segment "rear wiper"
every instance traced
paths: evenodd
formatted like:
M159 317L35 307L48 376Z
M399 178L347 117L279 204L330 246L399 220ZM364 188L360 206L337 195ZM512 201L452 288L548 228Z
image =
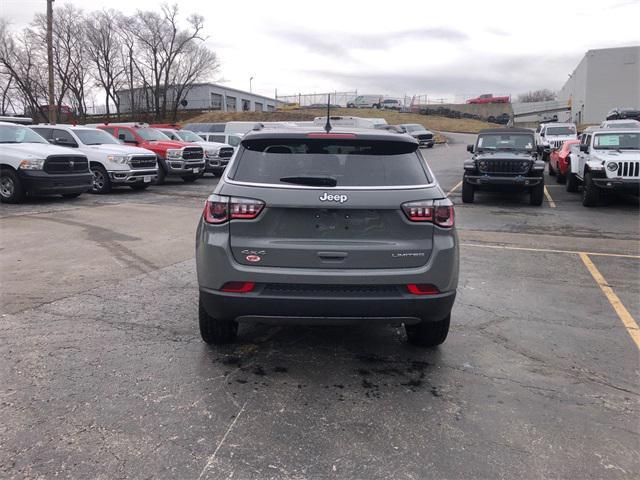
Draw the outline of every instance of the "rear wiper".
M313 186L318 186L335 187L337 184L337 180L331 177L309 176L292 176L288 177L279 178L281 182L288 183L304 185Z

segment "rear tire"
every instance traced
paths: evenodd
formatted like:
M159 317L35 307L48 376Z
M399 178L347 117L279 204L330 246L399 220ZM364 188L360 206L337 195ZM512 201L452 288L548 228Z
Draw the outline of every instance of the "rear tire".
M583 200L582 202L583 206L590 207L597 206L599 202L600 196L600 189L593 181L592 174L589 172L584 175L583 196Z
M559 172L558 171L556 178L556 182L559 184L565 184L566 182L566 175L564 175Z
M98 164L94 164L89 168L94 176L94 179L91 187L90 192L96 194L105 194L110 192L112 188L110 179L106 170L102 165Z
M579 183L577 178L576 175L569 170L567 173L566 178L566 191L569 192L574 193L578 192L578 189Z
M434 144L427 144L427 148L433 148Z
M237 339L238 326L237 322L230 320L215 319L206 312L201 300L199 302L199 326L201 337L205 343L218 345L231 343Z
M140 191L145 190L150 186L150 183L138 183L130 185L130 188L136 191Z
M475 186L469 183L465 180L463 178L462 193L462 199L463 203L472 203L474 202L475 190Z
M550 176L555 176L556 174L556 170L553 168L552 163L553 162L549 161L548 166L548 172Z
M435 322L423 321L414 325L405 325L405 329L408 341L411 344L424 347L433 347L442 344L447 337L450 326L450 313L445 319Z
M544 184L542 183L538 185L530 188L530 205L535 206L541 206L543 201L544 195Z
M7 168L3 168L0 172L0 201L3 203L19 203L25 200L26 194L19 177L14 170Z

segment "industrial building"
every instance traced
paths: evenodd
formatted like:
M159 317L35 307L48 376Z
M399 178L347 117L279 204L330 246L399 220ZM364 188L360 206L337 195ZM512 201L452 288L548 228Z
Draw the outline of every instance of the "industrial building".
M568 102L571 109L571 120L578 124L596 124L604 120L608 112L615 107L640 109L640 46L589 50L570 76L558 94L558 100Z
M274 111L278 102L275 99L236 89L212 83L200 83L193 86L186 95L186 102L182 102L179 108L189 110L215 110L227 112L256 111ZM120 111L124 113L131 112L131 90L121 90L117 92L120 103ZM143 88L134 89L134 103L136 112L145 110L148 102Z

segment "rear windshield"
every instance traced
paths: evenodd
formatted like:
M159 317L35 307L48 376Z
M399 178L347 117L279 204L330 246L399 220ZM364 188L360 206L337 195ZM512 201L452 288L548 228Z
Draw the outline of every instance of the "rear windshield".
M478 137L477 144L477 150L529 150L533 149L534 141L533 135L527 134L519 134L507 133L501 134L498 133L494 134L482 134Z
M548 135L552 136L559 135L572 135L576 133L575 127L571 126L565 126L561 127L547 127L545 134Z
M244 148L235 165L235 171L230 174L230 178L238 181L269 184L292 184L286 179L297 178L323 178L335 180L336 187L356 186L408 186L429 184L430 180L422 158L417 154L417 144L406 142L326 139L284 140L271 140L245 140L242 144Z

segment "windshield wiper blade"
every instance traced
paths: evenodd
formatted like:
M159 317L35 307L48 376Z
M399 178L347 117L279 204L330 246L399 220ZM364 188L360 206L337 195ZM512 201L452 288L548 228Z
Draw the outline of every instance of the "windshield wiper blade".
M313 186L318 186L335 187L337 184L337 180L331 177L311 176L292 176L288 177L279 178L281 182L288 183L304 185Z

